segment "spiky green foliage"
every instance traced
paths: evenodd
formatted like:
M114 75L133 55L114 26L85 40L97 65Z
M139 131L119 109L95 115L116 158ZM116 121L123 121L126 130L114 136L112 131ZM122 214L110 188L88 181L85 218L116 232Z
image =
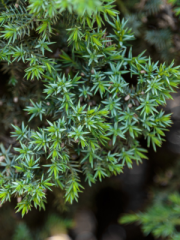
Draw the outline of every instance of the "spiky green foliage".
M146 150L141 147L138 139L142 136L147 140L147 145L152 144L155 151L157 146L161 146L167 127L171 125L170 115L165 115L160 106L164 105L179 82L179 67L173 67L173 63L169 66L152 62L151 58L147 58L140 54L136 57L132 56L132 50L127 43L134 38L124 20L120 21L118 13L113 7L113 1L104 0L92 11L88 4L81 14L77 8L82 2L74 1L69 5L67 1L31 0L25 4L11 5L0 15L1 27L3 28L1 37L3 46L0 53L0 58L10 64L14 62L21 62L25 73L24 78L31 80L41 80L44 84L44 89L38 102L32 100L25 110L29 115L29 120L39 118L41 125L37 128L29 128L27 124L14 125L12 136L17 139L16 146L12 151L10 147L6 150L1 144L1 166L0 195L1 203L11 200L12 196L22 197L17 206L17 211L22 211L22 215L28 212L33 206L45 209L46 190L51 190L53 186L60 187L64 192L65 200L71 202L78 199L78 195L83 189L80 179L80 174L84 176L89 185L112 175L121 173L126 164L130 169L134 160L138 164L143 158L147 158L145 154ZM66 29L66 36L68 47L60 53L61 63L60 69L56 65L56 60L47 56L53 43L51 39L52 34L58 33L60 27ZM105 25L112 27L112 33L107 32ZM128 83L131 77L132 83Z
M164 171L159 173L155 176L156 188L153 189L153 192L151 189L152 202L150 206L143 212L135 213L128 214L121 217L120 222L122 224L132 223L135 222L141 225L142 230L145 235L151 234L157 238L165 239L170 240L176 240L180 238L179 228L180 224L179 218L180 212L180 195L178 191L179 185L179 168L180 166L178 158L174 165L172 165Z
M177 229L177 225L178 227L180 223L179 219L180 211L180 195L177 193L173 193L175 194L171 194L166 198L168 199L162 199L162 198L155 200L152 207L148 209L147 209L145 213L133 214L125 215L125 216L121 218L120 223L124 224L127 223L137 222L142 225L142 230L145 235L147 235L151 233L157 238L162 237L163 239L176 240L180 239L180 234L178 230Z
M179 27L180 3L178 0L161 1L160 5L155 7L159 1L151 1L147 0L145 1L139 1L139 6L140 11L128 17L131 20L127 23L132 26L137 37L139 46L144 44L148 47L147 43L150 45L148 49L151 54L154 58L160 57L168 61L174 56L176 64L179 64ZM177 163L171 166L170 175L168 171L163 172L163 178L160 174L154 178L157 182L162 180L162 187L158 189L154 187L151 193L154 196L149 207L142 212L125 215L120 219L120 223L129 223L136 222L141 224L142 230L145 235L151 233L154 237L169 240L180 239L179 228L180 223L179 220L179 208L180 204L179 199L179 171L180 167ZM148 11L150 5L154 6L157 14L153 13L152 8ZM154 47L150 49L151 45Z

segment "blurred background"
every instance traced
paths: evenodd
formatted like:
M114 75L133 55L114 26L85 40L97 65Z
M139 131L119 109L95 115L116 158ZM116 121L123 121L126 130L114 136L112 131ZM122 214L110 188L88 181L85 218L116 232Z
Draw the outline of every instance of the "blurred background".
M180 91L173 95L174 100L169 100L164 110L168 113L172 113L173 124L166 135L166 140L162 146L156 153L149 147L148 154L149 160L144 160L142 164L138 166L134 163L133 169L125 168L123 174L102 181L91 187L84 183L85 190L80 196L78 203L73 203L73 205L65 205L63 201L63 193L59 190L55 189L51 192L47 192L47 200L46 211L40 211L35 209L30 212L22 219L20 214L15 212L14 208L16 203L22 199L14 199L11 203L7 203L0 207L0 240L74 240L131 240L154 239L152 235L144 236L139 225L135 224L123 225L119 225L119 218L125 213L141 211L146 211L147 207L152 205L155 197L160 197L164 194L166 195L173 190L179 191L180 187L180 178L179 174L180 168ZM170 63L174 59L175 65L180 65L180 18L178 12L178 5L170 3L166 0L116 0L116 7L120 12L120 18L126 18L128 21L127 26L131 28L134 33L136 39L132 43L135 56L145 50L147 56L150 55L154 61ZM0 79L0 142L4 143L7 147L15 142L10 136L11 127L10 122L16 124L23 121L27 121L26 113L23 110L36 89L36 96L37 100L41 93L42 83L22 81L22 74L20 70L16 68L15 62L9 74L8 67L1 64L4 72ZM54 47L53 52L54 57L58 58L61 49L66 48L66 40L59 36L59 45ZM38 126L41 123L34 119L30 124ZM141 139L141 144L146 147L145 139ZM9 76L17 75L16 79Z

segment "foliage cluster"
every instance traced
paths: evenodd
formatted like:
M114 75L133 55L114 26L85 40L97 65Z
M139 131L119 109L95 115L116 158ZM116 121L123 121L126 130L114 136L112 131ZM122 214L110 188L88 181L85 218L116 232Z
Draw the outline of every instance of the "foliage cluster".
M136 213L132 214L128 214L121 217L120 222L121 224L136 222L142 225L142 230L145 235L151 233L157 238L172 240L176 240L180 239L179 227L180 225L179 217L180 213L180 205L179 182L179 170L180 168L179 159L177 159L176 163L172 166L167 169L163 172L157 174L155 178L156 188L152 189L151 193L152 197L152 204L143 212Z
M11 66L15 62L22 66L24 74L22 81L28 80L33 83L40 79L43 84L42 91L37 101L32 99L25 110L30 120L40 118L40 124L31 127L23 123L13 125L14 131L11 137L16 138L15 147L6 149L1 144L1 153L0 164L1 168L0 179L0 195L1 203L11 200L12 196L18 196L17 211L22 211L22 215L28 212L33 206L45 209L46 191L54 186L59 187L64 191L65 200L71 202L78 199L78 195L83 189L80 179L83 174L90 185L103 178L121 173L126 164L130 169L134 161L138 164L143 158L147 158L145 154L147 150L140 146L139 138L143 136L147 141L148 148L151 143L154 149L162 144L167 128L171 125L170 115L165 114L162 109L170 95L179 84L179 67L173 67L173 62L169 65L154 63L142 53L134 57L128 42L133 39L133 35L126 25L126 21L119 19L117 10L114 9L113 2L109 0L97 1L67 1L30 0L23 3L10 3L4 6L4 11L0 12L1 32L1 43L0 60ZM67 44L65 50L60 51L58 61L49 53L54 43L61 34L60 29L64 29ZM108 34L107 25L112 29ZM15 79L10 84L17 84Z
M161 56L161 60L163 59L169 61L174 58L177 65L179 62L179 27L178 29L180 11L179 10L180 2L175 0L163 1L146 1L140 1L136 8L136 12L127 16L129 25L134 31L138 44L144 47L146 45L148 49L148 52L152 52L152 48L156 50L150 55L154 58ZM168 177L169 173L167 170L162 177L160 174L156 177L159 182L163 181L163 187L154 187L152 192L153 196L152 203L146 211L135 214L130 214L126 215L120 219L120 223L126 223L137 222L142 225L142 230L146 236L151 232L156 238L169 239L180 239L179 228L179 188L179 180L178 176L180 167L177 161L170 171L170 177Z
M125 215L125 216L121 218L120 223L125 224L123 223L128 223L137 222L142 225L142 230L145 235L147 235L151 233L157 238L161 237L164 239L175 240L179 240L180 238L180 234L176 227L180 225L179 217L180 213L180 197L179 193L173 193L168 196L168 198L166 194L167 199L165 198L159 198L156 196L157 199L155 199L152 207L148 209L143 213Z

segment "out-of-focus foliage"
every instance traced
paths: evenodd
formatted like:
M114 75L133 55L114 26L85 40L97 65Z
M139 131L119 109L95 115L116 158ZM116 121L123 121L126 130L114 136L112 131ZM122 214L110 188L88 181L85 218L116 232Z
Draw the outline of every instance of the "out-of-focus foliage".
M125 215L125 216L121 218L120 222L121 224L128 223L137 222L142 225L142 230L145 235L147 235L151 232L156 238L160 237L169 239L173 240L177 240L180 239L180 234L177 230L177 226L179 226L180 224L179 216L180 214L180 197L179 193L175 193L177 194L170 194L167 199L161 199L155 200L152 207L148 209L147 209L145 213L133 214Z
M180 221L179 217L180 215L180 204L179 183L179 171L180 165L177 161L175 165L168 169L163 173L158 173L154 179L156 184L156 187L152 193L153 197L153 201L151 206L144 212L140 212L135 214L128 214L121 217L120 222L122 224L136 222L142 226L142 230L146 236L151 232L156 238L162 237L162 239L175 240L180 239L180 235L179 231Z
M16 228L12 238L12 240L43 240L55 235L65 234L67 232L67 228L73 227L72 226L72 221L67 219L62 219L59 217L55 215L50 215L47 219L47 220L43 226L37 230L38 229L31 229L23 222L19 223Z
M147 49L147 53L150 54L153 59L162 61L166 61L171 62L174 58L177 65L179 62L179 51L180 47L179 28L179 11L179 1L163 0L137 0L134 4L129 7L129 1L123 1L121 5L117 3L120 9L126 8L129 10L124 12L124 14L128 20L128 26L131 27L137 39L136 42L136 52L140 52L143 48Z
M179 16L180 14L180 4L179 0L168 0L169 4L170 2L174 7L175 5L174 11L177 16Z
M119 19L118 14L113 5L114 1L106 0L99 2L88 1L85 8L86 1L62 1L30 0L23 3L19 2L6 6L0 15L0 20L2 29L0 58L4 62L6 70L10 72L14 63L22 67L22 77L21 82L28 80L33 83L40 79L44 86L40 85L42 92L38 91L38 98L34 92L30 104L25 110L27 119L39 119L39 123L30 127L25 123L14 123L12 137L16 139L13 148L9 147L8 149L1 145L0 199L2 204L7 201L11 201L12 196L18 197L17 211L22 211L22 216L34 207L45 208L47 190L52 190L52 186L61 188L64 193L65 200L71 203L76 200L83 187L80 180L80 174L83 174L89 185L112 175L121 173L126 165L131 169L133 161L140 163L143 158L147 158L145 154L147 150L141 147L139 141L140 135L146 139L148 148L152 143L154 150L163 143L166 129L171 125L170 114L165 114L162 109L179 83L179 67L174 67L173 61L170 65L154 63L142 53L137 56L132 56L132 49L128 43L134 36L126 25L126 21ZM61 35L60 28L65 36L65 47L57 55L50 53ZM12 86L17 86L18 80L12 75L9 82ZM61 65L56 64L55 55L61 58ZM112 29L110 34L106 29L104 23ZM17 104L18 98L14 97L13 102Z

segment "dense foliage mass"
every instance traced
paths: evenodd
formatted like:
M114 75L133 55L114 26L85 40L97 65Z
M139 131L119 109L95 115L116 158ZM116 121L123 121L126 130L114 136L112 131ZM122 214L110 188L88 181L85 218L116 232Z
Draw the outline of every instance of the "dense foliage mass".
M156 1L146 0L138 0L134 5L132 4L130 11L126 12L126 17L128 20L128 26L132 28L134 33L137 38L136 42L137 52L142 48L146 47L153 58L153 59L157 59L169 61L173 58L175 59L175 65L179 64L179 28L180 2L179 0L169 0L165 1L161 0ZM142 230L145 235L151 234L155 237L169 240L180 239L179 228L180 223L179 218L180 211L179 210L180 199L179 188L179 170L180 168L179 159L173 159L169 167L165 162L161 166L161 171L157 171L156 175L153 180L155 185L151 190L148 204L150 203L149 207L141 212L125 215L120 220L121 223L130 223L135 222L141 225ZM127 2L123 4L127 7ZM175 115L173 120L176 120ZM179 147L178 143L177 141L177 146Z
M160 107L166 104L166 99L171 98L171 94L179 82L179 67L173 67L173 63L169 65L155 63L141 54L136 57L132 56L132 50L128 43L133 37L124 20L120 21L118 13L113 7L113 1L108 0L98 1L67 1L30 0L23 3L10 3L0 15L0 20L2 29L0 59L10 65L14 62L21 63L25 73L23 77L30 81L41 80L44 84L43 92L40 96L38 102L31 100L29 106L25 110L29 115L29 121L35 118L39 118L41 123L38 127L30 128L24 123L14 125L12 136L17 138L16 148L6 150L1 144L1 163L0 194L1 202L10 201L12 196L20 197L17 206L17 211L22 211L22 216L33 207L45 208L46 196L46 190L54 186L60 187L64 192L66 201L71 202L78 197L78 193L82 191L83 187L80 182L80 176L81 172L90 185L107 176L121 173L125 165L131 168L134 160L137 164L145 157L146 150L141 147L138 139L142 135L147 141L147 145L152 144L154 150L163 142L164 132L171 123L170 115L166 115ZM66 39L68 46L59 53L61 64L48 53L53 45L52 38L56 41L56 36L61 36L62 30L66 31ZM12 83L17 84L14 78Z

